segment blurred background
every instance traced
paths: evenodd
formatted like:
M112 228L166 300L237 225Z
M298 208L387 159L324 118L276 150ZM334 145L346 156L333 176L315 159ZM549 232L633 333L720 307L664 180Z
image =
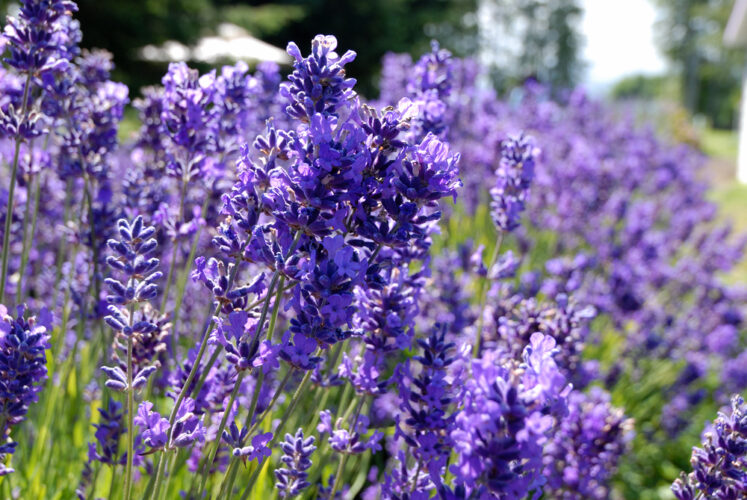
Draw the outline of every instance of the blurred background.
M634 112L642 122L653 123L661 133L697 146L711 158L708 174L714 186L712 195L726 214L747 230L747 190L736 181L741 90L747 52L741 45L740 23L747 14L744 2L732 0L374 0L370 1L302 0L248 1L226 0L79 0L79 18L84 35L83 46L105 48L113 53L116 66L115 78L129 85L134 98L140 87L160 82L169 60L186 60L202 70L238 59L257 62L264 59L289 64L283 48L293 39L303 48L316 33L335 34L343 49L354 49L359 57L347 68L358 79L360 93L375 98L381 57L389 51L421 55L434 38L457 55L476 57L489 71L490 83L504 94L530 77L553 87L556 91L581 86L593 95L619 103L623 112ZM730 17L735 18L731 43L723 39ZM13 11L13 1L0 0L0 12ZM747 176L747 154L744 161Z

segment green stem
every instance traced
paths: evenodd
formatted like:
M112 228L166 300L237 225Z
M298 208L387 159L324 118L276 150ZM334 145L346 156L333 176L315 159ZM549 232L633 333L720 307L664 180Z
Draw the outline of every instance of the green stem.
M259 396L264 379L264 370L260 367L260 371L255 381L255 386L253 392L252 398L245 422L244 427L249 427L256 411Z
M172 326L172 335L176 338L178 330L178 326L180 318L181 307L186 287L187 282L196 253L200 237L202 232L201 226L196 232L193 238L188 258L185 262L181 275L177 282L177 291L174 303ZM202 207L201 215L204 219L207 213L210 197L206 197Z
M254 349L262 339L264 322L269 308L269 300L266 300L264 304L258 321L254 338L250 347L250 352L254 351ZM284 277L281 277L280 270L276 270L273 274L267 293L267 297L271 296L279 280L280 280L280 288L281 290L284 282ZM290 256L295 249L302 235L301 231L297 232L289 249L285 256L285 260ZM278 292L275 303L274 313L275 319L277 316L277 310L282 292ZM271 339L273 331L269 330L269 338ZM271 325L274 329L274 324Z
M334 480L329 498L334 499L337 491L340 485L340 480L341 480L345 465L349 456L349 453L342 453L336 474ZM360 415L363 405L366 399L366 395L359 399L352 422L351 427L355 428L357 420ZM347 415L342 419L347 420Z
M324 389L324 394L320 402L315 409L313 415L313 419L310 425L307 430L306 434L308 435L314 432L314 430L318 424L320 418L319 413L325 408L331 392L328 387Z
M249 430L248 435L252 435L253 433L260 424L271 410L277 400L290 379L291 376L295 370L294 368L290 368L280 383L273 396L268 406L265 410L257 419L255 423L251 426Z
M276 428L272 440L267 444L268 448L272 449L278 439L283 433L284 427L298 403L302 394L309 382L313 370L307 370L301 382L295 392L291 400L287 409L283 412L283 416L280 423ZM247 498L259 473L258 471L262 464L258 464L258 468L253 475L248 484L241 498L243 500ZM261 420L260 418L249 433L250 436L253 430ZM273 401L266 411L266 414L272 407Z
M410 492L414 493L417 487L418 481L418 477L421 471L422 467L422 461L418 458L417 465L413 479L413 483Z
M486 280L481 291L481 295L479 311L478 323L475 336L475 340L473 348L473 358L477 358L480 352L484 322L484 316L489 286ZM504 232L500 230L496 243L487 271L489 278L491 270L497 261L504 236Z
M110 499L114 498L114 494L116 482L115 479L116 477L115 470L114 466L110 466L110 470L111 474L109 488L108 498Z
M171 260L167 277L160 309L160 313L163 314L167 303L177 259L178 247L178 239L179 231L184 215L184 208L186 192L187 182L186 178L182 180L180 191L179 216L176 222L174 240L172 243L173 246Z
M230 498L233 487L238 470L238 466L239 458L232 456L227 470L221 485L217 499L218 498Z
M100 463L96 466L94 474L91 483L91 487L90 494L91 498L95 498L96 484L100 473L101 467L102 467Z
M161 484L165 466L166 458L165 460L166 451L162 450L160 454L156 471L156 474L154 486L152 492L151 500L157 500L159 497L160 484Z
M242 371L239 375L229 398L228 404L225 408L223 414L216 436L215 445L212 450L212 452L208 452L208 459L203 469L201 482L199 491L198 498L202 498L202 493L204 492L210 468L214 462L220 447L222 437L222 433L224 429L242 382L246 374L246 371Z
M329 498L334 499L337 491L339 488L339 483L341 479L344 469L346 463L349 455L346 453L341 453L340 458L335 476L333 482L331 486L331 492Z
M205 329L202 336L199 350L189 374L180 390L169 418L169 429L173 428L177 413L184 399L189 391L190 386L194 380L206 350L207 344L207 337L214 325L214 319L211 318ZM235 259L236 260L229 276L227 288L230 289L239 270L243 248ZM162 474L157 475L157 476L152 498L154 500L158 498L162 481ZM213 318L220 312L221 304L217 303L211 316ZM159 460L158 470L163 467L164 456L162 454Z
M186 450L181 449L174 453L173 454L169 467L170 474L166 477L166 483L164 492L168 498L169 487L172 479L176 472L175 467L179 461L180 465L180 468L183 463L180 459L180 455Z
M130 500L132 488L132 475L134 448L134 403L133 370L132 356L133 348L133 337L129 334L127 346L127 384L128 424L127 428L128 434L127 462L126 466L125 487L125 500ZM134 302L130 306L129 326L131 327L133 323L134 311Z
M34 182L38 178L29 172L29 179L26 199L24 211L23 225L21 261L18 275L19 277L16 292L16 304L20 304L23 295L25 271L28 263L28 259L31 243L35 231L36 223L36 217L38 209L40 179ZM29 141L29 164L31 167L33 160L33 141ZM34 212L32 217L31 210L32 203L30 195L33 190L34 194ZM29 219L33 217L33 222L29 224ZM37 189L32 189L35 185Z
M14 199L15 187L17 177L20 149L23 139L17 136L15 142L14 156L11 168L11 174L8 197L8 201L6 206L5 223L3 238L2 255L2 270L0 278L0 302L4 301L4 297L8 266L8 259ZM28 100L32 78L32 74L28 73L24 88L21 115L23 116L22 121L25 122L27 117Z
M280 278L275 297L272 314L268 328L267 338L272 341L277 320L279 311L279 307L282 297L285 280L284 276ZM269 304L269 301L265 302Z
M247 500L252 490L253 486L257 479L262 468L263 468L264 462L258 462L257 467L250 478L248 483L242 495L240 500Z
M283 416L280 423L279 423L274 432L274 436L268 447L272 448L272 446L282 434L284 427L288 420L288 419L295 409L302 394L309 382L313 370L307 370L301 382L296 390L290 403L287 409L283 412Z
M239 459L236 457L232 457L229 467L230 474L227 473L222 482L218 498L226 498L230 497L238 470L238 463ZM255 413L262 384L264 380L264 372L262 369L256 379L249 411L245 420L244 427L247 428L250 426ZM224 491L228 492L226 497L224 497Z

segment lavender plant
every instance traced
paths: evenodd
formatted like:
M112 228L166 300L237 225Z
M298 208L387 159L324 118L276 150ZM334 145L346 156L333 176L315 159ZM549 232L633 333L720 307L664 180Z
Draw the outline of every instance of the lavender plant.
M289 42L290 73L274 64L224 66L203 74L181 62L171 64L159 87L146 88L133 102L142 127L129 139L119 133L130 91L111 79L113 61L106 52L81 50L75 3L59 0L25 0L6 28L0 44L6 63L0 71L0 178L7 186L0 294L18 304L15 317L0 306L1 474L0 487L7 498L237 498L270 497L398 499L607 498L630 492L630 471L644 459L639 443L651 441L676 464L683 459L661 436L681 444L692 434L694 412L744 388L743 295L719 276L741 257L741 246L724 243L730 233L713 227L714 213L696 176L699 160L690 149L671 147L575 91L556 99L530 82L506 101L476 83L481 70L474 61L457 59L436 43L423 57L387 55L379 101L365 100L349 70L356 53L339 51L334 36L317 35L308 54ZM731 416L720 415L703 447L693 452L693 471L672 486L678 498L740 498L744 472L741 399L735 399ZM674 481L665 470L647 495Z

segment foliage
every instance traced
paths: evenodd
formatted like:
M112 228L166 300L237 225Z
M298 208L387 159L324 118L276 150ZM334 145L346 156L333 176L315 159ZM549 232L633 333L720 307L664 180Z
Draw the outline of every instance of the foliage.
M679 73L682 102L691 113L704 114L716 128L733 128L736 123L743 65L743 56L740 51L723 48L722 36L734 2L726 0L655 0L661 11L661 18L658 24L658 44Z

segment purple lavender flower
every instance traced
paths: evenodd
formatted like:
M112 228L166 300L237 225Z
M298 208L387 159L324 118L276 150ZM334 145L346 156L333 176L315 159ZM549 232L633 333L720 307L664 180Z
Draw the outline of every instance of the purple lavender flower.
M141 434L142 442L147 446L151 448L158 449L163 448L168 442L169 421L157 412L153 410L153 404L149 401L143 401L138 408L138 412L134 419L134 424L141 427Z
M280 444L283 454L281 461L286 465L275 470L275 476L277 480L276 487L279 491L280 498L290 498L295 496L310 485L307 479L308 475L306 471L312 466L311 456L316 448L314 445L315 438L311 436L305 439L303 431L300 427L294 435L286 434L284 442Z
M500 352L489 352L472 364L472 379L465 383L464 408L456 417L456 425L451 435L459 455L458 463L451 468L458 482L475 491L498 496L505 495L511 498L520 498L543 485L542 464L543 450L557 422L556 418L566 412L566 399L570 389L554 361L555 341L551 338L536 332L524 352L523 370L511 362L502 364Z
M216 150L215 114L212 110L213 99L215 91L215 72L200 76L197 71L180 62L170 64L167 72L162 81L164 88L162 103L161 121L167 138L166 149L167 172L172 176L187 182L202 175L207 167L208 155Z
M417 340L423 354L413 358L420 366L420 372L414 375L409 363L400 364L395 370L395 377L398 381L401 413L395 416L396 426L395 437L404 443L410 453L397 454L397 458L400 462L386 478L382 491L386 498L401 498L408 493L417 496L427 497L441 486L441 478L445 472L446 464L454 446L450 433L454 429L456 410L452 405L459 394L460 372L451 366L455 360L455 344L446 341L447 325L435 324L428 338ZM406 463L408 454L415 458L418 466L411 479ZM417 477L422 472L427 472L426 478Z
M531 139L523 136L509 138L501 144L501 159L496 174L496 184L491 190L491 215L496 226L499 230L508 232L512 231L518 227L521 213L524 209L529 193L530 184L534 176L534 171L538 150Z
M119 335L129 339L135 344L157 331L159 327L145 316L135 323L134 306L156 297L158 288L155 282L162 277L162 273L158 271L159 259L150 256L157 246L157 240L151 237L155 234L155 228L144 226L142 217L138 216L131 224L122 218L117 224L121 240L110 239L106 244L117 255L107 257L107 263L113 270L120 271L125 277L124 282L109 277L105 281L111 293L107 298L109 315L105 319L106 323ZM102 368L110 377L106 386L122 391L127 390L127 380L124 374L125 367ZM139 387L145 384L148 378L155 370L156 366L145 366L140 369L133 379L133 387Z
M124 465L126 461L126 452L120 456L120 438L127 432L124 420L124 414L121 403L111 399L108 408L99 408L100 418L100 423L93 425L96 429L95 435L97 443L89 442L89 462L96 461L113 466L118 465Z
M195 408L195 401L191 398L185 398L176 414L176 418L172 427L170 435L171 441L175 447L186 447L192 444L196 441L202 443L205 439L205 428L201 418L194 414Z
M233 452L233 456L241 458L244 462L256 460L260 463L266 458L271 456L271 450L267 445L272 440L273 434L272 432L256 434L251 440L251 445L243 447L234 447Z
M336 114L337 110L344 105L356 95L352 89L356 82L355 79L346 77L344 66L356 58L356 52L348 51L340 57L335 51L337 47L337 41L334 36L317 35L312 41L312 53L308 58L303 57L299 48L293 41L288 44L287 51L294 59L294 72L288 77L289 83L280 85L281 94L290 101L286 111L291 117L307 121L316 113Z
M22 3L19 11L18 18L9 17L3 35L4 39L8 41L9 55L4 61L10 66L22 73L27 73L44 77L47 73L64 71L68 66L69 60L64 57L66 53L60 51L60 41L56 27L61 18L77 10L77 6L73 1L65 0L29 0Z
M569 414L561 419L558 430L552 437L546 448L544 461L547 480L544 492L555 497L567 499L597 498L604 499L609 497L609 480L615 473L618 463L627 451L629 441L633 436L633 421L624 417L623 410L610 406L610 396L598 387L592 387L587 395L577 391L572 392L568 400Z
M321 433L329 433L328 441L332 449L340 453L351 454L360 454L370 449L375 452L381 449L379 443L384 436L381 431L375 431L368 437L364 436L369 430L369 420L367 416L363 415L359 415L353 427L348 430L343 427L344 423L343 419L339 418L333 427L331 423L331 417L328 411L322 411L320 415L320 423L316 429Z
M46 351L50 348L49 335L52 325L52 314L43 309L37 317L24 318L25 306L18 306L16 318L9 316L6 307L0 304L0 423L1 421L0 434L5 442L0 453L2 457L15 451L16 443L9 440L11 428L24 420L30 404L37 401L37 395L42 389L47 376L46 359ZM0 475L12 473L14 469L4 466L0 468Z
M734 396L731 402L731 414L720 413L710 430L705 432L702 449L694 446L691 461L693 471L686 475L682 473L672 486L672 491L679 500L693 500L703 498L719 498L730 499L743 498L747 493L747 471L745 471L745 461L747 457L747 408L742 397Z

